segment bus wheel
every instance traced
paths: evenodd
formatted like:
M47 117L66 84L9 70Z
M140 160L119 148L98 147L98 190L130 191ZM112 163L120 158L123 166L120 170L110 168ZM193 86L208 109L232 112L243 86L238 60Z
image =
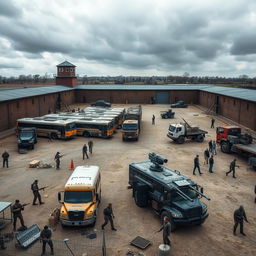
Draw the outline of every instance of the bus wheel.
M57 134L55 133L51 133L50 137L52 137L50 138L54 140L58 138Z
M90 137L90 133L88 132L84 132L83 135L85 137Z

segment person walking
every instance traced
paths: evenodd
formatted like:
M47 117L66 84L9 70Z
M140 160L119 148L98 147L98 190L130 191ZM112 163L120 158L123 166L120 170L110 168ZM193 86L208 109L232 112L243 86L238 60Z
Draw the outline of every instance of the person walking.
M236 159L234 159L230 164L229 170L230 171L226 172L226 176L228 176L228 174L232 172L233 176L233 178L236 178L235 173L235 168L240 166L236 165Z
M155 125L155 115L153 113L152 120L152 125Z
M108 223L108 221L110 221L111 227L112 230L117 231L117 230L114 226L113 220L114 216L112 208L112 204L110 202L106 208L105 208L103 212L104 214L104 221L105 221L101 227L102 227L102 230L104 230L104 228Z
M209 148L209 152L212 153L212 141L211 139L208 143Z
M42 254L40 255L44 255L46 250L46 245L47 243L50 247L51 251L51 255L54 255L53 243L51 239L52 235L52 232L50 228L46 225L43 230L42 230L40 234L40 238L42 242Z
M56 169L60 169L60 158L63 156L59 154L61 153L59 152L57 152L54 158L54 159L56 163Z
M20 221L21 226L25 228L24 221L21 211L25 210L24 209L24 206L19 203L21 202L17 199L16 201L15 199L15 203L12 207L13 221L13 230L16 231L16 227L17 219L21 220Z
M205 158L204 164L208 164L208 162L210 155L208 148L204 151L204 160Z
M33 202L32 204L35 205L37 205L36 200L38 199L40 205L45 203L43 202L42 202L40 193L39 192L40 188L39 190L38 184L38 180L35 180L31 185L31 189L33 192L34 197Z
M6 166L8 169L8 164L9 154L6 150L2 155L3 161L3 168Z
M214 128L215 120L213 117L211 120L211 128Z
M85 154L88 160L89 157L87 152L88 150L88 148L86 144L85 143L82 149L83 159L84 161L85 158Z
M243 223L244 219L247 223L249 223L247 219L245 211L243 206L241 205L236 211L235 209L234 216L234 224L235 222L233 229L233 234L236 235L236 230L238 225L240 225L240 232L242 235L246 236L246 235L243 230Z
M211 155L211 157L209 159L209 172L212 173L213 173L213 168L214 162L213 155Z
M88 141L88 145L90 154L92 154L93 145L93 141L89 140L91 141Z
M195 159L194 157L194 164L193 175L196 175L195 172L196 169L198 169L200 176L202 174L200 170L199 155L196 155Z
M164 218L164 221L162 226L158 232L162 231L163 229L163 242L166 246L167 245L171 246L171 242L169 238L171 231L171 225L169 221L169 219L166 215Z
M218 155L217 154L217 145L215 139L212 143L212 154Z

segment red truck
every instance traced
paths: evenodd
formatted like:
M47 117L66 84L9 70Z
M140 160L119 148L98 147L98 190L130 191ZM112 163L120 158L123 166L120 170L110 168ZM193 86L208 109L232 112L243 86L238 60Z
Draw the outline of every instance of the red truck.
M216 134L216 139L217 143L220 143L221 151L228 154L230 153L234 153L248 157L248 164L254 168L255 171L256 169L256 143L253 142L253 139L251 135L247 134L242 134L241 132L241 128L237 126L219 126L216 131L217 135Z

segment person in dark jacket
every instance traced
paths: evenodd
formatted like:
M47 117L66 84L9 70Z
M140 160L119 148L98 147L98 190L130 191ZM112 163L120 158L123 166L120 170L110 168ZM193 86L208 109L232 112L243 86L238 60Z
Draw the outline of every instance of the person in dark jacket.
M204 160L205 158L204 164L208 164L208 159L209 161L210 154L208 149L207 148L204 152Z
M234 173L233 174L233 178L236 178L235 173L235 168L238 167L240 167L236 165L236 159L235 159L230 163L230 167L228 172L226 172L226 175L227 177L230 172Z
M40 238L42 242L42 254L40 255L44 255L45 253L46 248L46 244L48 244L50 246L51 250L51 255L54 255L53 244L52 240L51 239L52 235L52 231L47 227L49 226L44 226L44 229L41 231Z
M3 168L6 166L8 169L8 164L9 154L6 150L2 155L3 161Z
M209 159L209 172L212 173L213 173L213 168L214 162L213 155L211 155L211 157Z
M45 203L43 201L42 203L40 192L39 194L38 180L35 180L31 185L31 190L33 191L34 197L33 201L33 205L37 205L36 200L38 199L40 205Z
M152 125L155 125L155 115L153 113L152 120Z
M234 215L234 221L235 223L233 229L233 234L236 235L236 230L238 225L240 225L240 233L245 236L246 236L246 235L243 230L243 221L246 220L244 221L248 222L245 211L243 206L242 205L238 208L240 209L235 210Z
M195 170L198 169L200 176L202 174L200 170L199 155L197 155L194 159L194 164L193 175L195 175Z
M108 223L108 221L110 221L111 227L111 229L115 231L117 230L114 226L113 220L114 216L112 208L112 204L110 202L109 205L105 208L103 212L104 214L104 219L105 221L102 226L102 230L104 230L104 228Z
M91 155L92 153L93 146L93 142L91 139L88 143L89 151Z
M165 216L164 219L164 221L163 225L158 232L162 231L163 229L163 242L166 246L167 245L171 246L171 242L169 238L171 231L171 225L167 216Z
M212 141L211 139L208 143L209 147L209 152L212 153Z
M215 120L213 117L211 120L211 128L214 128Z
M83 159L84 160L86 155L87 159L89 158L87 151L88 151L88 148L86 144L85 143L82 149Z
M15 203L12 207L13 221L13 229L15 232L16 228L16 223L18 218L20 221L20 225L21 223L22 227L25 227L24 222L24 221L21 211L25 210L24 209L24 206L19 203L21 202L17 199L16 201L15 199Z
M54 159L56 163L56 169L60 169L60 158L63 156L59 154L61 153L59 152L57 152L54 158Z

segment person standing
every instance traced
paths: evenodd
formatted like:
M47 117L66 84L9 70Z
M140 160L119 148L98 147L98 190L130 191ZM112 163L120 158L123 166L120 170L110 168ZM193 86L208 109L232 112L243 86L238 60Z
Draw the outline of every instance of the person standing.
M243 220L245 220L248 224L248 222L245 211L243 206L242 205L238 208L240 209L235 210L234 215L234 221L235 223L233 229L233 234L236 235L236 230L238 225L240 225L240 233L245 236L246 236L246 235L243 230Z
M103 212L104 214L104 221L105 221L101 227L102 227L102 230L104 230L104 228L108 223L108 221L110 221L111 227L112 230L117 231L117 230L114 226L113 220L114 216L112 208L112 204L110 202L106 208L105 208Z
M56 163L56 169L60 169L60 158L63 156L59 154L61 153L59 152L57 152L54 158L54 159Z
M16 231L16 227L17 219L21 220L20 221L21 226L25 228L24 221L21 211L25 210L24 209L24 206L19 203L21 202L17 199L16 201L15 199L15 203L12 207L13 221L13 230Z
M228 172L226 172L226 175L227 177L230 172L234 173L233 174L233 178L236 178L235 173L235 168L238 167L240 167L236 165L236 159L235 159L230 163L230 167Z
M45 203L43 201L42 203L40 192L39 194L38 180L36 180L31 184L31 188L32 190L34 195L33 204L33 205L37 205L36 200L38 199L40 205Z
M53 243L51 239L52 235L52 232L47 225L43 227L45 228L41 231L40 237L42 241L42 254L40 255L44 255L45 253L46 248L46 244L48 244L50 246L51 250L51 255L54 255Z
M87 152L88 150L88 149L86 144L85 143L82 149L83 159L84 161L85 158L85 154L88 160L89 157Z
M213 155L211 155L211 157L209 159L209 172L212 173L213 173L213 168L214 162Z
M91 155L92 153L93 145L93 141L90 140L88 143L89 151Z
M208 143L209 147L209 152L212 153L212 141L211 139Z
M3 168L6 166L8 169L8 164L9 154L6 150L2 155L3 161Z
M195 175L195 170L198 169L200 176L202 174L200 170L199 155L195 155L197 156L194 158L194 164L193 175Z
M171 242L169 238L171 231L171 225L169 221L169 219L166 215L164 218L163 224L159 231L158 232L162 231L163 229L163 242L166 246L167 245L171 246Z
M155 115L153 113L152 120L152 125L155 125Z
M207 148L204 152L204 160L205 158L204 164L208 164L208 159L209 161L210 154L208 149Z
M214 128L215 120L213 117L211 120L211 128Z
M213 141L212 144L212 154L218 155L217 154L217 146L215 141Z

